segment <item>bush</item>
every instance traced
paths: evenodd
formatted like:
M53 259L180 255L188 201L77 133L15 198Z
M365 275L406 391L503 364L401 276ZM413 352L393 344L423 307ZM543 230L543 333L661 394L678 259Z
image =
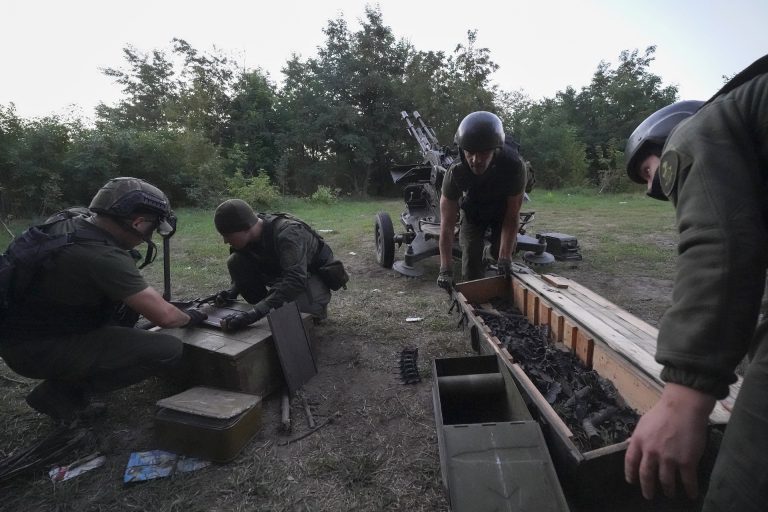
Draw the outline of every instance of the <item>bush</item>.
M334 189L323 185L321 185L317 187L317 189L309 198L309 202L319 204L323 204L328 205L336 203L338 201L338 197L340 190L339 188Z
M241 171L237 171L232 178L227 179L227 190L229 198L238 198L248 202L253 209L258 210L264 210L273 209L279 204L281 197L277 188L272 184L268 175L263 171L258 173L253 177L245 177Z

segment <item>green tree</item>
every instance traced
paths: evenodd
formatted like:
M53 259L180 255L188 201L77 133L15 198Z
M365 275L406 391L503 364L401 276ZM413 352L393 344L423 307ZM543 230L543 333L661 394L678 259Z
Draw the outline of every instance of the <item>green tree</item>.
M103 68L103 73L112 78L123 87L123 92L126 97L113 107L103 104L97 105L96 112L99 122L110 123L120 127L150 129L167 128L173 120L169 116L169 110L179 99L179 85L173 65L164 52L157 50L153 51L151 57L139 51L131 45L122 50L129 69Z

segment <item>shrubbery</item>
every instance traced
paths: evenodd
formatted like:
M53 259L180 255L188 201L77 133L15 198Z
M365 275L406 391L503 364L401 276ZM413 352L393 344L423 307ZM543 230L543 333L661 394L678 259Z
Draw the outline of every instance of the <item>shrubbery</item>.
M248 202L253 209L258 210L266 210L273 209L281 202L281 196L278 190L271 182L269 177L266 172L260 172L252 177L245 177L241 171L237 171L232 178L226 179L226 185L227 193L229 198L238 198Z
M329 186L320 185L314 193L309 197L309 201L313 203L329 205L338 202L340 189L328 187Z

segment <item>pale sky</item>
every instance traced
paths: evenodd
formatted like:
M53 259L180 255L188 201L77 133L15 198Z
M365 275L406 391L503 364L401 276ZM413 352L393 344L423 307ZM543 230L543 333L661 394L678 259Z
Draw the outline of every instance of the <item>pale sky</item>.
M383 0L368 3L380 6L384 21L398 38L408 39L417 49L452 52L458 43L466 43L467 29L478 29L477 46L490 48L492 59L500 66L493 79L504 91L523 90L534 99L552 96L569 85L579 89L588 84L601 59L616 66L620 51L658 46L651 71L661 76L665 85L678 85L681 99L706 99L722 85L722 75L732 75L768 52L768 0L614 0L464 0ZM170 50L172 37L183 38L200 52L218 48L249 68L262 67L278 84L282 77L280 70L293 52L305 59L314 55L325 39L322 31L328 20L343 15L352 31L358 29L366 1L340 0L222 0L202 2L198 0L0 0L0 106L14 102L19 116L26 118L65 113L76 104L75 116L90 117L100 100L110 105L120 98L120 87L101 73L100 68L125 66L121 50L129 44L146 53L154 49Z

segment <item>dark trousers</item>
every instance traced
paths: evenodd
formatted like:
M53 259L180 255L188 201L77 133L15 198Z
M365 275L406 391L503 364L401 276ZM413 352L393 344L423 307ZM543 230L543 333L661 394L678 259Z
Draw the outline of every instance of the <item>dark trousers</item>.
M496 260L498 256L500 244L501 226L501 222L483 223L473 223L469 221L463 211L459 236L459 241L462 252L462 280L473 280L485 277L485 270L486 264L484 260L485 240L485 235L488 229L491 228L491 235L490 256Z
M181 363L183 343L177 338L166 334L130 328L110 326L97 329L84 334L37 337L28 336L6 340L0 347L0 353L9 367L17 373L26 377L46 380L48 386L54 385L62 394L71 396L75 403L87 393L112 391L137 383L151 376L163 374L177 369Z
M768 402L766 395L768 391L768 323L764 320L759 327L756 339L759 343L749 365L727 426L711 477L708 490L702 510L707 512L722 511L756 512L765 510L768 499Z
M255 304L267 297L270 284L276 280L275 276L271 276L259 271L259 263L247 254L235 252L228 257L227 265L232 281L239 292L248 303ZM331 292L327 285L315 274L309 273L307 281L307 286L293 299L301 312L308 313L319 319L325 319L327 315L327 306L331 298Z

